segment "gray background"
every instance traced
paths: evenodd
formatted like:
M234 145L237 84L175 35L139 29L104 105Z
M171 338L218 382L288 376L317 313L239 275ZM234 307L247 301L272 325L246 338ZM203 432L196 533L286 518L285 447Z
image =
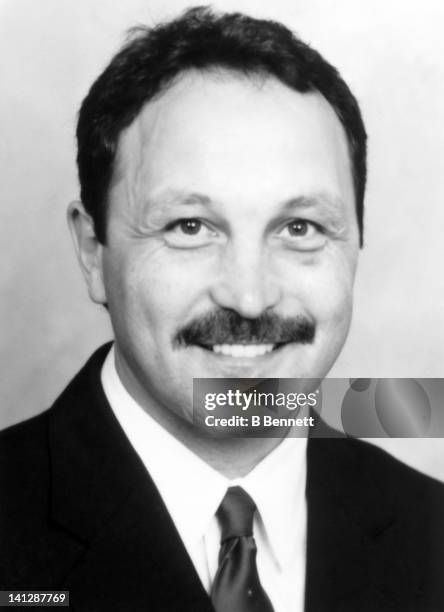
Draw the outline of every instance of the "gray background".
M444 369L444 245L443 241L444 219L444 39L442 35L444 4L441 0L272 0L218 1L213 5L228 10L235 9L284 21L339 68L360 100L370 137L369 179L366 220L366 246L361 257L356 289L355 315L349 341L330 375L340 377L442 377ZM1 336L0 428L45 409L95 347L111 336L107 315L89 301L73 254L65 220L66 204L78 196L74 159L74 126L77 109L90 84L122 41L124 30L139 22L152 23L191 4L181 0L126 0L120 3L110 0L0 0L1 121L1 234L2 256L0 260L1 304ZM440 440L376 440L407 462L444 480L444 442Z

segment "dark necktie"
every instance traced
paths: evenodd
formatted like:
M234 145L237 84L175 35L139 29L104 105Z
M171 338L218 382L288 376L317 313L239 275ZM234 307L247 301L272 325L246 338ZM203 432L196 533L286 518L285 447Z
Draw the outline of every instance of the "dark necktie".
M217 515L221 528L221 546L219 556L219 566L214 581L211 593L212 602L216 612L273 612L273 607L260 582L256 562L257 549L253 535L253 519L256 508L254 501L241 487L230 487L227 492L218 510Z

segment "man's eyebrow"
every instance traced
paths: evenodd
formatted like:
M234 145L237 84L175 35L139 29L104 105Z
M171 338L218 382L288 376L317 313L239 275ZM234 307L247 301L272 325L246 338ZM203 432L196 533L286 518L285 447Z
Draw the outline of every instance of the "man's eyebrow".
M292 198L285 201L282 207L284 211L291 210L295 208L308 208L319 207L336 212L344 209L343 201L338 197L334 197L325 193L319 193L311 195L305 195ZM158 195L148 198L149 202L154 205L177 204L189 205L200 204L209 206L214 203L209 196L196 192L190 192L169 190Z
M285 200L279 207L280 214L294 214L300 211L309 211L318 212L322 215L327 218L330 223L339 228L343 226L345 213L345 204L341 198L325 192L298 196ZM148 197L146 202L155 215L169 206L185 206L200 205L211 208L217 203L212 198L207 195L197 192L172 189L168 189L155 194L153 194Z
M344 220L345 210L346 210L345 205L342 199L323 192L315 194L300 196L286 200L282 206L282 211L288 213L293 212L296 210L317 210L326 215L334 222L340 223Z
M168 205L194 205L198 204L206 206L209 206L213 203L210 197L197 192L188 192L172 190L167 191L153 196L148 197L147 202L152 206L156 207Z
M344 203L342 199L338 197L335 197L325 193L318 193L311 195L304 195L286 200L283 204L283 210L287 211L296 208L307 209L317 207L334 212L342 212L344 209Z

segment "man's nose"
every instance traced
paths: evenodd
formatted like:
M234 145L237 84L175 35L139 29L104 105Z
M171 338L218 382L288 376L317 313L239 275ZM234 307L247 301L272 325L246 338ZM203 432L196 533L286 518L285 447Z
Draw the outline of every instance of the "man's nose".
M215 280L211 292L212 299L218 306L236 311L240 315L246 318L256 318L279 303L281 295L278 279L275 273L269 256L260 249L240 245L236 247L232 246L223 256L220 263L220 273Z

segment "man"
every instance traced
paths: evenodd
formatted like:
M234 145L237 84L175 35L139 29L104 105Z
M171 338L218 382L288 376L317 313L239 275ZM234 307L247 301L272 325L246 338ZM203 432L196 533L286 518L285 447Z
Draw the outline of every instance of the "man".
M2 433L2 485L0 589L69 590L73 610L210 610L234 612L256 610L443 610L442 572L444 495L442 485L406 467L375 448L352 440L316 440L277 434L266 438L213 436L203 424L202 414L193 414L192 377L324 378L343 346L350 324L354 275L363 234L363 204L366 168L366 136L357 102L335 69L281 25L236 14L218 15L199 7L153 30L139 29L95 82L81 106L77 134L81 201L71 204L68 218L91 299L109 310L116 342L97 351L49 411Z

